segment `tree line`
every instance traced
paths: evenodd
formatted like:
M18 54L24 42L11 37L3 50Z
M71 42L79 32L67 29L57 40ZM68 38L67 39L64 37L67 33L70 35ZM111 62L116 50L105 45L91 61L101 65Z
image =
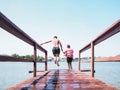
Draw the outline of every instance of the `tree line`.
M15 53L16 54L12 54L11 56L17 58L27 59L34 60L34 55L27 55L21 56ZM44 57L42 56L37 56L37 60L40 61L44 60Z

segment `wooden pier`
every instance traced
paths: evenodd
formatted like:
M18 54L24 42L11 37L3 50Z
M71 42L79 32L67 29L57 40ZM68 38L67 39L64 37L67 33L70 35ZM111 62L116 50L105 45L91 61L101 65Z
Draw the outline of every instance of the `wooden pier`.
M41 46L33 39L27 34L17 26L4 15L0 12L0 28L1 28L27 43L28 44L33 47L34 54L33 56L34 60L26 60L14 58L14 60L9 57L0 57L0 61L4 62L8 61L19 62L32 62L33 64L33 71L30 72L33 72L33 77L21 83L11 87L6 90L119 90L109 85L108 85L101 81L97 79L94 78L93 79L95 70L94 69L94 55L95 49L94 51L94 46L102 42L112 36L120 32L120 20L117 21L113 24L101 34L93 40L88 44L81 49L79 50L78 65L78 71L74 71L62 70L48 70L47 64L48 54L46 49L45 49ZM91 49L91 67L90 69L86 69L86 71L91 71L91 75L90 76L85 74L86 73L79 72L82 71L80 63L81 63L81 53L89 49L90 49ZM37 55L37 51L39 50L44 53L44 62L41 62L46 66L42 69L46 70L43 72L38 75L37 74L37 62L38 64ZM83 70L85 70L84 68Z
M31 78L21 83L11 87L6 90L119 90L117 89L116 88L104 83L104 82L101 81L90 76L85 74L85 73L78 71L73 70L71 71L61 69L59 70L53 70L47 71L40 73L43 75L39 75L36 77Z

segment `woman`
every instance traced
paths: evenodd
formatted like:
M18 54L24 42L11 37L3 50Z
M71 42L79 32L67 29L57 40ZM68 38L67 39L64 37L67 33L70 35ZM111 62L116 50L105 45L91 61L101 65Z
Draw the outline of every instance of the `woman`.
M70 45L67 45L67 50L64 52L67 58L68 68L68 70L72 70L72 63L74 50L72 49L71 49Z

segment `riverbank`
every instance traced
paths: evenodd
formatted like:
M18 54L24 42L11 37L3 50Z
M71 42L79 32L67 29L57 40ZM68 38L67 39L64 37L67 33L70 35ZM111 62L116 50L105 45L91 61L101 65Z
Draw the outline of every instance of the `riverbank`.
M95 58L95 62L120 62L120 56L112 56L108 57L103 57ZM92 60L89 59L87 60L82 60L82 62L90 62Z

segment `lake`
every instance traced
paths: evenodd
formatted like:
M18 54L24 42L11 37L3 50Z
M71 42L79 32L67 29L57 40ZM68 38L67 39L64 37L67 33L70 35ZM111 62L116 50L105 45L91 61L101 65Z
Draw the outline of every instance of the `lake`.
M0 90L5 90L5 89L18 83L20 83L25 80L32 77L33 75L32 73L28 73L29 70L32 70L33 66L33 64L32 63L14 62L0 62ZM116 87L120 89L120 62L95 62L95 78L96 78L106 83ZM60 66L58 67L53 63L55 62L48 62L48 69L67 69L67 63L65 62L60 62ZM37 65L37 69L40 70L44 70L44 64L42 63L38 63ZM91 66L90 63L82 63L81 66L83 68L89 68ZM77 62L73 62L72 64L74 69L78 70L78 64ZM38 72L37 74L39 74ZM89 74L88 72L87 74Z

